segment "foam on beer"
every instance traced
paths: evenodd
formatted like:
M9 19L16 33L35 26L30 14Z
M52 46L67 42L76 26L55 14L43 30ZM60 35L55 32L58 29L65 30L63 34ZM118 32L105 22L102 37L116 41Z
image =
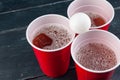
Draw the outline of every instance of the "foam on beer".
M70 29L61 24L53 23L49 23L47 24L42 25L41 24L42 28L41 27L37 29L38 31L36 34L35 40L34 38L33 41L34 45L40 48L48 50L52 50L60 48L65 46L69 43L72 38L72 35L70 30L68 30Z
M77 13L75 14L71 17L69 22L70 26L71 29L76 33L81 34L86 32L89 31L89 30L91 26L91 21L88 15L84 13Z

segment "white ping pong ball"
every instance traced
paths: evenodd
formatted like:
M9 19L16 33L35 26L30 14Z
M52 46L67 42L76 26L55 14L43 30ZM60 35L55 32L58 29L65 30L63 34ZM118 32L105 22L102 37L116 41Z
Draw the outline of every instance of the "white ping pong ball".
M88 15L84 13L77 13L75 14L71 17L69 22L70 26L71 29L76 33L81 34L86 32L89 31L89 30L91 26L91 21Z

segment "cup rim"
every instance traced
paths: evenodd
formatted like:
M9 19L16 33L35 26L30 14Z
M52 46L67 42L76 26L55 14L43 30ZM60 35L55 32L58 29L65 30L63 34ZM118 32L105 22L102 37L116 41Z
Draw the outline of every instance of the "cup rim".
M112 15L110 19L111 20L109 20L104 24L100 26L94 27L91 26L90 29L94 29L101 28L105 26L110 24L114 18L115 14L115 11L111 3L106 0L103 1L105 1L108 6L109 4L109 6L111 9L113 14ZM68 6L67 13L68 18L70 18L69 9L70 11L70 6L78 0L75 0ZM77 10L79 8L78 6ZM86 6L85 4L84 6Z
M96 73L104 73L109 72L116 69L120 64L120 62L118 63L113 67L109 69L105 70L98 71L96 70L89 69L80 64L77 60L76 58L75 60L75 56L73 51L73 47L72 47L77 39L81 37L79 36L82 36L84 34L88 33L88 32L99 31L109 34L119 40L120 39L116 37L116 36L109 32L104 30L100 30L96 29L97 30L91 30L87 32L80 35L79 35L76 37L71 45L71 54L72 58L77 65L81 68L89 72Z
M41 16L40 16L33 20L28 26L26 30L26 37L29 44L34 48L41 51L48 52L53 52L61 50L65 48L71 44L74 39L75 35L75 34L71 29L72 33L72 37L70 41L68 41L70 42L66 44L66 45L56 49L50 50L40 48L34 45L30 40L28 35L30 34L28 34L30 27L33 27L31 25L33 24L38 20L45 17L53 17L51 16L55 17L59 17L64 19L69 22L69 19L67 17L57 14L46 14Z

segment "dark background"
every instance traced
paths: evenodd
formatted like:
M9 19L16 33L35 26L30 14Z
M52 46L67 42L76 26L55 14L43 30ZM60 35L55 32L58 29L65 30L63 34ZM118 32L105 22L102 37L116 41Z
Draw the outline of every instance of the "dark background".
M33 52L30 45L28 43L25 36L25 32L28 25L31 21L39 16L46 14L50 14L51 13L63 15L67 17L67 15L66 11L68 6L73 0L0 0L0 80L77 80L75 71L72 59L71 58L71 63L68 71L65 75L59 78L52 79L45 76L40 69ZM113 6L115 10L115 17L110 26L109 31L113 33L120 38L120 0L108 0ZM112 80L120 80L120 68L119 66L116 70L114 75L113 76Z

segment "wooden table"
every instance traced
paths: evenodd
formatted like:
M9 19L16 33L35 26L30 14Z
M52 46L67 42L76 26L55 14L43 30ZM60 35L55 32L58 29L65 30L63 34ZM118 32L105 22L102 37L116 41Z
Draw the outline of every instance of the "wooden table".
M64 76L57 78L50 78L44 75L39 66L32 50L26 39L25 32L28 25L31 21L39 16L52 13L67 16L66 12L68 5L74 0L0 0L0 80L77 80L74 65L72 60L71 58L71 63L67 72ZM115 12L115 17L110 26L109 31L113 33L120 38L120 0L107 0L114 6ZM119 66L116 70L116 71L112 78L114 80L120 80L120 68Z

